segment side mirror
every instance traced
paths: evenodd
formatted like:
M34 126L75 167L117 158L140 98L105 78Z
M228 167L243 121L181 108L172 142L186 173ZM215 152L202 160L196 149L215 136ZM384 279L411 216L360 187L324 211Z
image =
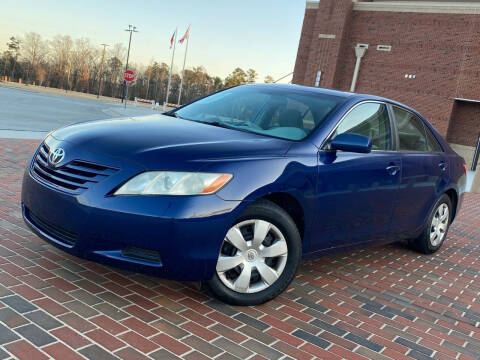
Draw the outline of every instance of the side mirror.
M363 153L367 153L371 152L372 142L371 138L366 136L352 133L343 133L336 136L330 143L330 150L339 150L348 152Z

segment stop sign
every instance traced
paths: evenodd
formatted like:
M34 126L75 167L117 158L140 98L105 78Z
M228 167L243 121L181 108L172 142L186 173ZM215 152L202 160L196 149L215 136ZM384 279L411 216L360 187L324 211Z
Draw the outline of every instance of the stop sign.
M128 82L132 82L135 78L135 73L131 70L126 70L123 75L125 81Z

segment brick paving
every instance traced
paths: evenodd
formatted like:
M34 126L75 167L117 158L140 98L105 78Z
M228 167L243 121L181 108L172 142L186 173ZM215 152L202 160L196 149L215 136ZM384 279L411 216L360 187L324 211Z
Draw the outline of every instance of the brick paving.
M462 210L451 229L443 250L433 256L423 256L408 249L405 245L397 244L357 251L305 262L287 292L267 304L254 307L231 307L216 301L190 284L162 280L109 268L70 256L54 248L31 233L23 223L19 204L21 180L25 165L38 141L0 140L0 359L195 359L353 359L480 359L480 262L480 195L467 194Z

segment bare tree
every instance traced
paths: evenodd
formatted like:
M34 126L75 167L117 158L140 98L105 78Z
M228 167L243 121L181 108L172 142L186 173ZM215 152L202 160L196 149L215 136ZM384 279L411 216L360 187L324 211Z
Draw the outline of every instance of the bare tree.
M0 57L0 72L3 66L3 75L10 74L11 79L26 75L27 81L33 80L41 85L92 93L97 89L100 73L102 49L87 38L74 39L66 35L58 35L50 40L43 40L39 34L31 32L24 35L22 42L16 37L11 37L7 45L7 49ZM244 70L237 68L223 81L220 77L209 75L201 65L190 69L185 69L182 97L181 102L185 103L226 87L255 81L259 75L252 69ZM160 102L164 100L166 93L167 81L169 74L169 66L164 63L156 62L153 58L148 66L133 63L129 66L136 71L136 80L130 90L130 98L135 96ZM106 53L102 76L102 93L107 96L118 97L122 95L120 89L123 82L122 76L126 55L126 47L122 44L118 43L109 47ZM171 91L171 99L177 99L180 85L180 76L174 67L172 76Z
M43 59L47 52L46 43L42 40L40 35L34 32L26 33L23 39L22 53L23 57L28 63L27 67L27 71L26 80L29 81L31 77L35 82L37 74L39 70L39 64Z
M75 86L71 86L78 91L84 91L88 92L89 86L90 72L94 72L96 69L96 61L99 55L99 50L95 48L87 38L82 38L75 40L75 43L73 52L72 69Z
M68 81L71 65L72 56L73 42L70 36L57 35L50 43L50 50L52 53L56 70L56 75L57 87L62 87L66 88L65 79L68 83Z

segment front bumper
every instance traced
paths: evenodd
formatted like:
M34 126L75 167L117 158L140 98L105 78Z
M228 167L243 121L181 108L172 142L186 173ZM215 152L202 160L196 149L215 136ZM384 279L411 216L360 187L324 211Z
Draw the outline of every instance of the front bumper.
M28 168L23 179L22 196L23 217L26 223L35 233L55 246L73 255L103 264L174 280L196 281L209 280L214 274L220 248L225 235L241 211L241 201L226 201L215 195L197 196L107 196L108 181L77 195L73 195L57 190L34 178ZM159 261L153 261L143 258L127 256L126 249L143 249L148 253L159 254Z

